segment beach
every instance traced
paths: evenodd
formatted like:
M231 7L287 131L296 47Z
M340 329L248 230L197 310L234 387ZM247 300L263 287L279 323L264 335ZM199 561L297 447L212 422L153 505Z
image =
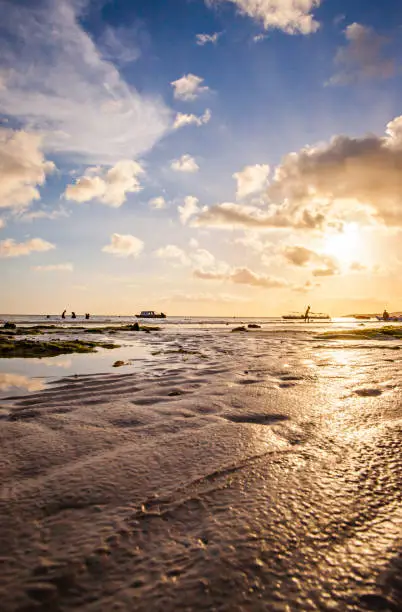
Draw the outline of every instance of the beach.
M132 610L173 612L177 610L256 611L399 610L402 604L402 529L401 388L402 340L392 335L366 337L347 333L378 328L379 323L338 322L284 324L279 320L255 320L259 328L249 329L250 320L153 322L161 328L152 332L103 331L106 321L95 321L91 340L116 342L121 348L80 355L62 355L45 359L1 359L0 458L1 481L0 536L2 554L1 591L2 611ZM67 338L84 336L68 321L63 333ZM34 325L35 321L21 317L16 324ZM233 332L233 328L243 325L247 331Z

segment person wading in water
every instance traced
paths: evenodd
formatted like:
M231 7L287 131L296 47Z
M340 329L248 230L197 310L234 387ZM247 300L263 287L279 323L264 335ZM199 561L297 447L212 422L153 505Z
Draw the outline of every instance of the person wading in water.
M310 305L309 304L305 312L304 317L305 322L308 322L309 320Z

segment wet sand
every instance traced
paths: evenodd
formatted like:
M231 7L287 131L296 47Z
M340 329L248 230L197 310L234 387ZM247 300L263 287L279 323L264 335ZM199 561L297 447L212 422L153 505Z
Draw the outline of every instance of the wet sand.
M0 575L2 611L134 610L144 611L209 610L230 611L401 610L402 601L402 472L401 341L324 340L309 332L276 333L260 331L234 335L223 329L190 334L172 333L148 338L155 357L146 370L68 377L14 401L0 401L0 470L1 476L0 537L2 568Z

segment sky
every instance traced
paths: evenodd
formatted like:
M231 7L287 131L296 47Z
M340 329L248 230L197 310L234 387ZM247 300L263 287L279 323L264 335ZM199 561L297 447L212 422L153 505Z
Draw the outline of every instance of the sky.
M402 4L395 0L89 0L0 0L0 251L1 313L54 313L67 309L79 313L129 315L149 308L172 315L273 316L306 309L338 315L362 312L402 311Z

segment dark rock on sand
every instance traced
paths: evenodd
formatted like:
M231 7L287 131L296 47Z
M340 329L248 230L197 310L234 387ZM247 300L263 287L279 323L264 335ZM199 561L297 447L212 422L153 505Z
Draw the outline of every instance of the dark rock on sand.
M230 331L235 332L245 332L247 331L246 327L242 326L241 326L234 328Z
M248 324L247 328L248 327L250 329L261 329L261 326L257 324Z
M6 322L3 327L4 329L15 330L17 327L15 323L10 322Z

